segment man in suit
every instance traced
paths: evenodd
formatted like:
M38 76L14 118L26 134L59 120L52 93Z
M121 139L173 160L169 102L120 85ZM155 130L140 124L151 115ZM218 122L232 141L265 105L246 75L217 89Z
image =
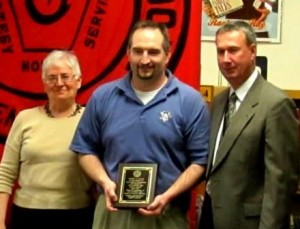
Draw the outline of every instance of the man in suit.
M288 228L289 221L291 197L296 192L299 167L299 153L298 124L296 116L296 107L293 101L286 96L282 91L265 80L256 68L255 58L257 46L255 33L249 24L243 21L235 21L223 25L216 33L216 42L218 64L222 73L231 86L214 98L212 106L212 120L209 155L207 170L207 182L206 191L199 228L204 229L271 229ZM236 100L228 105L228 100L234 92ZM224 123L228 123L229 119L229 123L226 128Z

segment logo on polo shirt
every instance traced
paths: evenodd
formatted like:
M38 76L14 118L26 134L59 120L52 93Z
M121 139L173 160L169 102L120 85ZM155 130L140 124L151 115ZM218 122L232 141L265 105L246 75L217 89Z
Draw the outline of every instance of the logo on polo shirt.
M170 121L168 120L172 118L171 112L167 111L163 111L161 112L160 113L160 119L164 122Z

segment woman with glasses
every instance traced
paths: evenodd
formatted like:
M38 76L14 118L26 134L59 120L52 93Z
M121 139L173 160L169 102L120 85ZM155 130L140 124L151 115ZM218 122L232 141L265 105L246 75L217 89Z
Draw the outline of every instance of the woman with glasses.
M76 155L68 149L75 130L84 108L76 103L76 94L81 85L81 72L77 57L72 52L66 51L54 50L44 59L42 67L42 82L49 101L44 105L25 110L18 114L10 130L5 146L2 161L0 165L0 229L5 229L5 219L9 200L14 184L18 183L14 197L11 216L11 229L60 228L90 229L92 224L94 200L91 194L92 183L81 169Z

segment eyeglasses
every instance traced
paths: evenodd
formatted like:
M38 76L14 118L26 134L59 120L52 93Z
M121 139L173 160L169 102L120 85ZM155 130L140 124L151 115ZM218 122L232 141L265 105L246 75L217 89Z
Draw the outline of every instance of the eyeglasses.
M45 78L44 82L49 85L53 85L58 83L59 77L60 77L61 82L65 83L69 83L70 82L74 79L75 75L63 74L59 74L61 75L49 75Z

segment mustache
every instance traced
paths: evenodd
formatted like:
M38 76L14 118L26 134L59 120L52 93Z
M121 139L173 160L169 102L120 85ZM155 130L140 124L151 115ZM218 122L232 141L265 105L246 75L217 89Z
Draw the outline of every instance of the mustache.
M151 63L144 64L140 63L139 63L137 67L140 68L151 68L155 66Z

